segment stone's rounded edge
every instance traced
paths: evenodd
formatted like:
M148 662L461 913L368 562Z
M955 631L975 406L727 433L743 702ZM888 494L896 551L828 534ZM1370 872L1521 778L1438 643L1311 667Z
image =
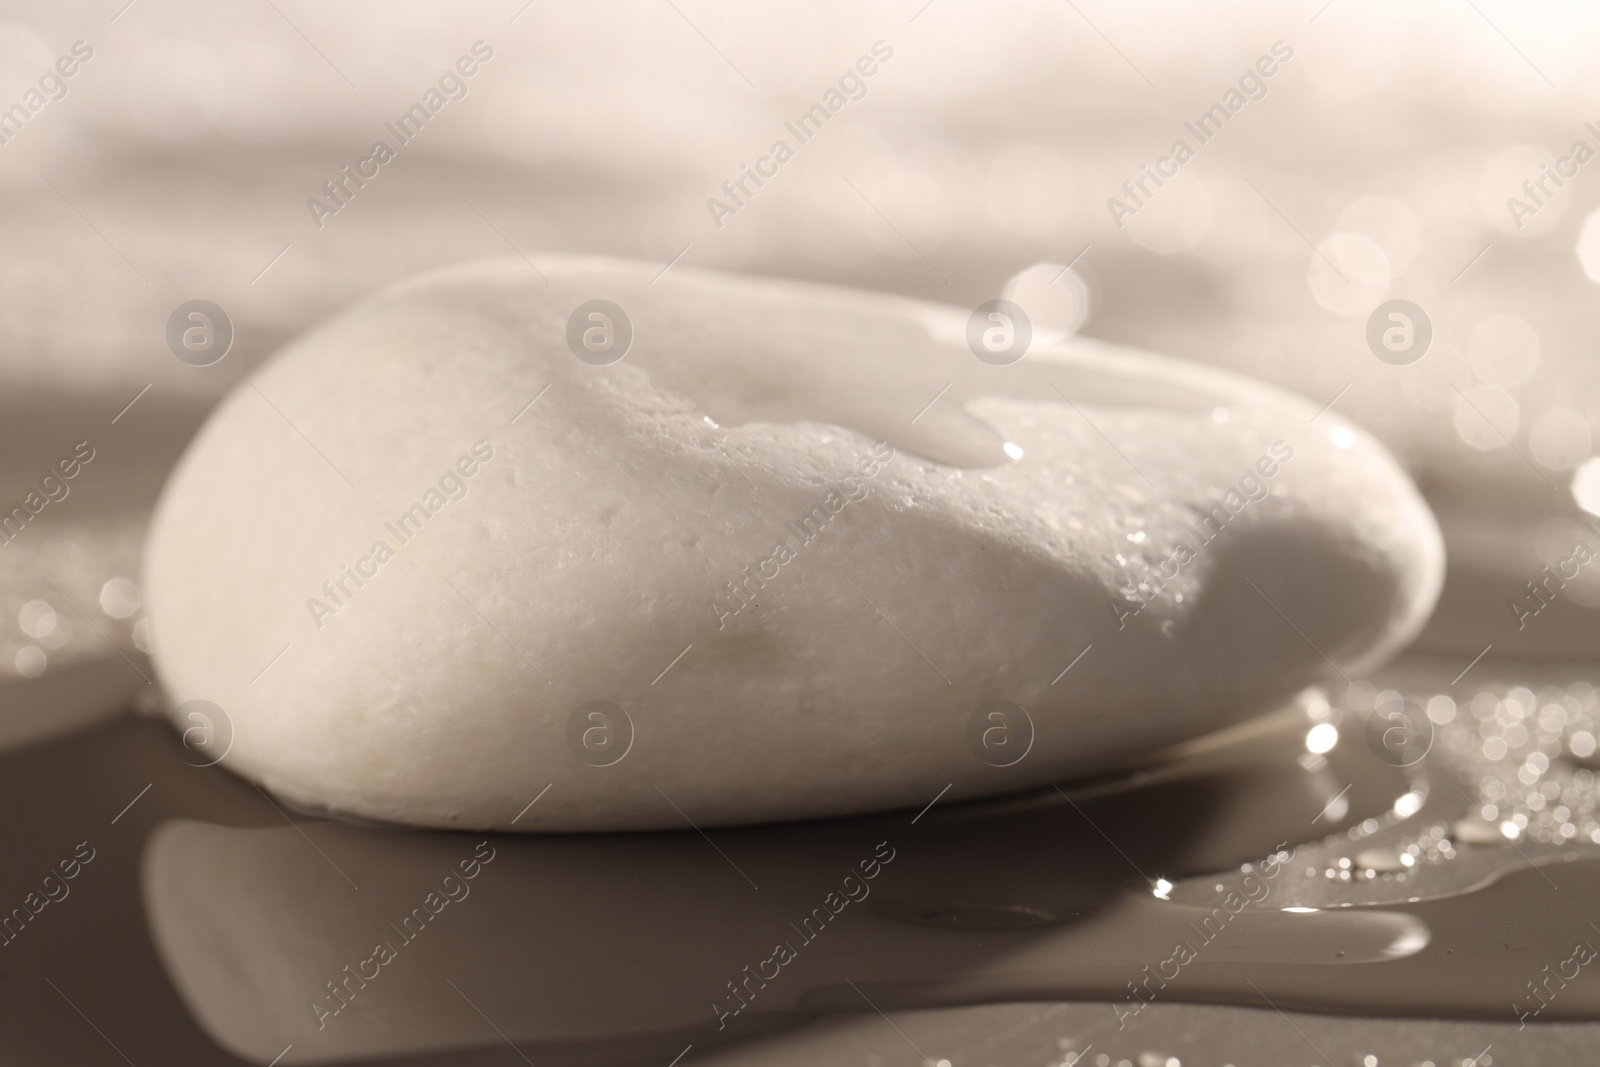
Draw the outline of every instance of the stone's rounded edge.
M682 816L666 805L647 817L601 818L580 810L568 811L563 818L541 819L538 805L519 817L518 805L507 805L503 813L481 818L463 817L422 804L408 806L402 810L396 805L377 802L360 808L331 804L274 781L270 775L247 774L248 778L268 792L280 805L297 816L306 816L360 829L441 832L468 836L487 833L580 835L598 833L662 832L683 830L687 826ZM737 820L703 824L729 827L852 817L881 809L843 811L814 814L798 814L785 818L763 818L742 822Z
M1400 536L1385 544L1381 554L1401 578L1412 580L1416 586L1408 591L1403 582L1396 583L1396 607L1386 627L1376 628L1363 660L1382 660L1406 642L1427 617L1442 580L1442 539L1429 511L1397 463L1374 441L1363 460L1381 459L1394 483L1385 490L1400 508L1413 511L1420 525L1431 533L1431 544ZM1088 352L1111 362L1136 363L1150 373L1162 373L1215 386L1219 381L1254 401L1310 417L1317 412L1309 401L1247 378L1101 342L1076 340L1061 343L1063 357ZM672 829L678 825L669 809L658 818L603 820L582 825L548 824L532 814L511 825L512 809L503 818L461 819L418 803L399 810L380 802L351 812L352 817L451 830L607 830ZM931 320L965 313L959 309L900 297L857 292L824 285L715 274L729 284L760 286L803 286L838 299L858 300L875 308L897 308L901 313ZM528 265L513 257L448 266L391 287L363 306L370 307L446 280L468 280L479 272L502 278L507 268L526 271ZM648 281L655 271L648 265L596 257L578 259L540 258L541 270L623 271L638 281ZM227 765L307 807L326 807L325 798L307 797L266 766L255 765L246 751ZM152 524L152 547L161 537L162 524L178 520L168 509L171 496L193 454L192 448L169 483ZM157 669L176 703L207 694L186 691L184 677L174 677L161 656L158 633ZM196 439L201 443L247 394L242 390L221 404ZM268 372L302 347L315 345L323 335L321 327L290 345L264 370ZM147 570L145 579L151 590L151 618L167 609L156 606L163 596L154 590L165 582ZM990 790L977 782L959 784L950 796L979 796ZM874 808L798 812L793 818L825 817ZM1049 359L1050 349L1043 348L1027 357ZM733 825L746 820L720 820L716 825ZM676 285L695 275L673 280Z
M198 694L188 693L183 679L175 674L169 657L162 652L162 628L157 620L174 613L176 606L169 606L172 593L168 585L171 567L159 547L171 539L170 527L179 520L183 488L190 476L189 472L200 463L205 441L218 433L217 427L226 421L227 413L242 402L242 393L237 388L222 399L207 416L169 474L159 494L148 525L144 551L140 564L139 584L143 591L152 647L150 663L164 697L162 708L169 720L182 731L175 716L177 706Z
M1374 435L1357 425L1337 418L1324 430L1331 435L1349 431L1354 445L1362 447L1366 464L1384 477L1388 504L1398 513L1385 528L1383 543L1395 571L1395 609L1385 627L1376 630L1368 649L1357 652L1340 666L1347 672L1366 672L1382 665L1412 642L1423 629L1437 604L1445 580L1446 552L1442 529L1406 468ZM1312 410L1313 404L1297 396L1302 410ZM1331 412L1320 415L1315 422L1319 427Z
M1248 399L1295 416L1326 433L1347 429L1362 447L1363 461L1381 468L1391 500L1407 514L1391 528L1401 533L1387 540L1396 564L1396 611L1383 631L1374 631L1372 645L1341 666L1348 671L1365 671L1381 666L1415 639L1427 622L1438 601L1445 580L1446 551L1441 527L1408 472L1388 447L1364 428L1288 389L1223 368L1213 368L1095 338L1072 336L1034 349L1026 358L1053 361L1087 354L1110 363L1131 363L1154 373L1170 374L1191 385L1207 380L1227 384Z
M1401 610L1391 622L1387 636L1374 642L1370 650L1355 657L1347 666L1349 671L1366 672L1381 666L1407 646L1419 635L1433 613L1443 589L1446 567L1446 548L1442 532L1433 513L1409 479L1396 465L1397 477L1404 478L1410 491L1406 505L1411 514L1413 532L1416 536L1412 543L1418 558L1414 566L1405 570L1404 577L1417 583L1406 597L1404 584L1399 593L1402 600Z

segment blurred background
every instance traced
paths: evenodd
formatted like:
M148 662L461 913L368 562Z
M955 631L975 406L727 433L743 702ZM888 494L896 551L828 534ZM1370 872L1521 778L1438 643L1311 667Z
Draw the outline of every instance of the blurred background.
M1600 247L1600 137L1584 123L1600 119L1599 11L1581 3L1430 2L1185 5L953 0L846 3L825 0L312 4L278 0L223 6L174 0L0 4L0 107L25 106L0 125L0 407L17 410L6 442L20 478L86 434L65 412L116 412L149 387L118 431L155 457L94 490L101 508L147 505L168 459L208 406L286 339L351 302L429 266L509 252L592 252L865 286L970 306L1007 292L1040 323L1245 371L1334 406L1390 443L1423 485L1448 535L1453 579L1422 647L1453 653L1569 658L1588 654L1600 583L1586 567L1530 635L1508 603L1543 564L1567 556L1578 530L1570 483L1597 446ZM168 315L193 298L220 305L235 329L228 358L204 368L174 360L165 339ZM1405 367L1377 360L1365 339L1372 310L1396 297L1416 303L1431 323L1432 345ZM891 54L818 134L802 144L786 129L875 45ZM1245 105L1203 143L1188 129L1275 48L1291 56L1246 87ZM740 204L723 191L781 138L795 154ZM1195 154L1145 200L1124 190L1183 139ZM432 90L443 104L419 133L388 128ZM37 637L8 626L0 671ZM60 443L15 431L26 416L59 427ZM493 56L438 89L474 45ZM93 56L38 91L73 48ZM381 139L394 150L389 162L363 164ZM359 188L340 168L376 170Z

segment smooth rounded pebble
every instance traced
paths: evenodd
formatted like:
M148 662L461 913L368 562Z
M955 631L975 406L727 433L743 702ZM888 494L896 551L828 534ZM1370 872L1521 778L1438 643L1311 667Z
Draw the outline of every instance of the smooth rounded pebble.
M1039 340L1015 363L991 358L1021 333L1003 317L970 331L974 311L872 293L602 258L470 262L402 284L295 341L220 405L171 477L153 521L144 574L158 670L174 707L209 700L228 716L225 765L304 809L430 827L574 831L705 827L939 804L1115 769L1168 745L1263 712L1311 682L1373 665L1407 642L1428 615L1442 581L1442 544L1432 516L1397 463L1367 434L1302 399L1230 374L1083 339Z

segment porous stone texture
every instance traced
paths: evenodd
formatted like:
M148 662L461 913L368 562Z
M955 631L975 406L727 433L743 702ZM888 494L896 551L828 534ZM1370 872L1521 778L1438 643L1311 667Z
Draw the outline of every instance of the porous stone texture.
M351 310L292 344L220 405L170 479L154 519L144 569L157 668L174 705L211 700L232 726L223 765L304 808L416 826L571 831L705 827L927 805L1012 790L1120 767L1161 747L1261 713L1311 682L1380 661L1415 634L1437 596L1444 560L1437 525L1405 474L1371 436L1305 400L1230 374L1077 338L1034 345L1018 363L995 367L968 348L969 310L815 285L613 260L557 257L474 262L424 275Z

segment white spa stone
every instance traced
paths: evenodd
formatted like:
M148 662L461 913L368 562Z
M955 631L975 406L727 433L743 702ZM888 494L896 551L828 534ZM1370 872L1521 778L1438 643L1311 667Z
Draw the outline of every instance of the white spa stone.
M303 809L430 827L576 831L702 827L909 807L1013 790L1126 765L1157 749L1263 712L1309 683L1378 662L1410 639L1430 611L1442 580L1442 543L1430 513L1397 463L1365 432L1299 398L1220 371L1076 338L1038 345L1007 367L977 359L967 341L970 310L800 283L594 258L482 261L429 274L389 291L299 339L222 403L170 479L153 523L144 573L157 667L184 729L187 701L209 700L226 714L211 747L227 766ZM590 318L591 300L612 301L627 317Z

